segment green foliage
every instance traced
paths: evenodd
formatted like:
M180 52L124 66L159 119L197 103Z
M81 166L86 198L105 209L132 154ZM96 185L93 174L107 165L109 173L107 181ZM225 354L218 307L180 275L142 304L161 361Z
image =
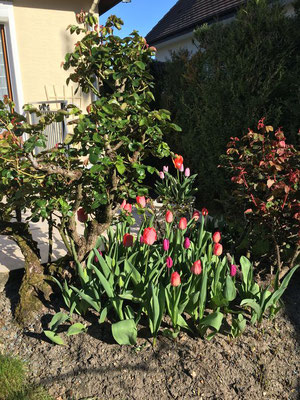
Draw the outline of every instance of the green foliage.
M300 41L299 28L299 13L294 17L287 17L278 1L270 6L268 1L248 1L246 8L239 11L236 18L228 24L219 23L200 27L195 33L194 38L199 51L191 57L185 52L174 54L172 60L163 67L157 66L159 85L159 104L170 109L175 120L184 129L181 135L168 138L168 142L174 150L181 153L198 176L198 185L202 190L198 192L198 198L206 203L214 199L224 199L224 193L230 193L231 187L225 181L224 173L216 168L219 163L219 157L223 152L230 137L240 137L263 116L280 126L284 126L289 134L288 140L294 144L297 139L296 135L300 125L299 100L300 65L299 48Z
M181 129L171 122L169 110L152 110L154 81L149 71L149 64L154 54L154 48L149 47L143 38L135 31L129 37L121 38L116 33L121 27L123 21L112 15L104 26L94 25L97 17L83 12L78 20L83 26L72 25L68 27L71 34L80 35L80 40L76 43L74 51L67 54L63 66L65 70L72 70L67 82L75 82L83 92L93 96L93 101L84 112L70 103L65 110L44 115L37 109L29 104L24 107L26 111L36 116L37 124L29 124L23 116L16 113L13 104L7 97L0 104L0 127L4 132L0 138L0 198L7 200L0 203L1 219L8 221L14 216L16 210L30 210L28 219L35 223L42 219L58 229L71 257L77 256L80 263L94 246L97 238L111 223L123 199L147 192L147 188L143 184L147 171L154 172L153 168L144 164L145 159L161 158L170 155L170 148L163 140L163 134ZM45 128L55 122L60 122L65 118L72 118L73 131L68 134L64 143L58 143L53 149L46 149ZM79 208L86 217L85 235L81 238L77 231L75 215ZM34 153L37 146L42 150L37 155ZM57 219L51 217L55 214Z
M41 387L37 387L28 385L26 381L26 369L24 363L20 360L16 358L9 356L0 354L0 400L53 400L53 397L48 394L46 390Z
M259 121L257 133L251 130L240 139L232 137L227 146L227 154L222 157L224 166L235 185L231 198L231 212L237 214L237 210L241 210L240 215L244 212L246 217L251 224L252 230L258 225L271 245L268 253L272 255L271 250L277 261L277 267L281 269L281 256L286 263L295 262L299 251L299 229L300 213L299 192L300 172L299 151L293 146L287 143L283 132L280 128L274 133L273 126L265 126L264 119ZM288 256L282 252L286 246L292 250ZM259 231L259 241L261 242L262 237Z
M112 329L112 335L118 344L136 344L138 324L141 318L147 319L154 345L159 332L169 337L176 338L181 329L210 338L221 331L236 337L244 331L249 315L252 323L261 323L263 315L274 316L280 307L280 298L285 290L293 274L299 266L294 267L285 278L280 286L278 274L274 286L265 288L255 282L252 263L245 257L241 257L239 267L231 265L221 251L217 254L216 236L207 230L208 223L203 215L201 221L198 214L188 221L174 217L173 221L163 222L160 215L153 211L152 205L145 201L143 219L135 239L130 232L130 226L126 219L107 231L107 236L100 236L96 246L102 248L101 253L95 248L88 256L85 267L78 263L78 275L80 284L68 286L66 280L63 285L58 282L69 310L70 321L74 311L82 315L90 308L97 312L99 325L109 318ZM66 320L66 314L57 313L49 324L49 330L44 333L55 343L62 344L61 339L56 332L59 324ZM171 326L162 329L162 322L165 315L170 316ZM75 323L72 328L77 332L84 331L85 325L81 325L78 329ZM228 329L225 323L231 315L231 323ZM80 301L86 301L87 309L80 306ZM137 210L141 211L141 205L137 203Z

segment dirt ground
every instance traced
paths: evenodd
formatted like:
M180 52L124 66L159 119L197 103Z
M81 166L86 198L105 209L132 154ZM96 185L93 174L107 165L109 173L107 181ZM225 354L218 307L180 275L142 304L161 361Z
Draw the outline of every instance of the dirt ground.
M74 400L158 400L172 399L225 400L254 400L258 399L277 400L296 400L300 398L300 274L295 275L284 298L285 307L273 322L265 320L260 328L248 327L242 337L234 340L221 334L209 342L198 338L193 338L184 333L174 342L160 335L155 350L145 334L138 339L138 343L135 347L120 346L112 342L109 324L99 326L90 319L88 333L65 338L67 346L56 346L48 342L42 332L54 313L58 311L59 301L55 304L55 309L47 308L41 319L27 330L22 330L14 323L12 315L17 299L18 273L13 273L4 292L0 294L0 352L16 355L27 362L30 382L44 385L55 398Z

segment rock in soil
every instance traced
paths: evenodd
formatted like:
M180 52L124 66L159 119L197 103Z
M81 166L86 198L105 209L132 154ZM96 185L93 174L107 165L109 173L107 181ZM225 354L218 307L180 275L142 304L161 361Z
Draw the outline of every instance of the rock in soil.
M226 400L296 400L300 398L300 349L299 344L300 334L300 281L298 273L284 298L285 306L274 321L265 320L260 328L248 327L244 335L236 339L220 335L209 342L198 338L193 338L184 333L174 342L160 335L155 350L147 339L139 338L136 347L120 346L112 342L109 324L100 325L88 323L88 333L64 338L66 346L56 346L48 342L43 332L52 316L59 308L59 303L54 304L54 308L48 307L46 314L26 331L21 329L14 321L12 315L17 299L17 278L7 283L5 291L0 294L0 352L16 355L27 362L29 379L32 383L44 385L54 397L63 399L124 400L165 400L169 399Z

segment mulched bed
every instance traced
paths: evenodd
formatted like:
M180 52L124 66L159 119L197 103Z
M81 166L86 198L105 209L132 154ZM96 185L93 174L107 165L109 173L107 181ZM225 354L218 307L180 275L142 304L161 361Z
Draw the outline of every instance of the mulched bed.
M90 325L87 333L65 338L66 346L56 346L46 341L42 331L57 309L46 309L40 320L24 331L13 322L12 314L17 298L18 276L12 276L4 292L0 294L0 352L16 355L27 362L30 382L44 385L54 397L75 400L83 399L104 400L155 400L159 399L246 400L264 399L271 400L300 399L300 273L294 277L285 299L285 306L274 321L265 321L260 328L248 327L244 335L234 340L228 337L219 335L209 342L198 338L193 338L183 332L175 342L160 336L155 350L146 338L140 337L135 347L120 346L112 342L109 325Z

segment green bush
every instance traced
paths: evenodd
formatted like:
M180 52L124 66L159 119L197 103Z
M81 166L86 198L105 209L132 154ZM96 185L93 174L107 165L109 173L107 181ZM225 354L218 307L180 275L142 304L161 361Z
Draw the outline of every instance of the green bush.
M224 153L229 138L233 136L240 137L263 116L277 126L284 126L287 132L291 132L287 138L291 144L296 142L296 135L300 125L299 98L300 90L299 77L300 65L299 48L300 44L299 25L299 14L292 18L286 16L282 7L276 3L270 6L266 0L248 2L247 7L239 12L234 20L228 24L203 25L194 33L199 50L192 58L185 52L174 54L171 62L167 62L162 73L162 67L155 68L160 90L158 101L162 107L166 107L172 111L175 122L184 128L184 132L180 135L168 138L169 145L182 154L193 171L198 174L198 182L200 189L197 197L204 202L214 199L220 199L232 188L226 184L223 173L216 168L219 163L219 156Z

